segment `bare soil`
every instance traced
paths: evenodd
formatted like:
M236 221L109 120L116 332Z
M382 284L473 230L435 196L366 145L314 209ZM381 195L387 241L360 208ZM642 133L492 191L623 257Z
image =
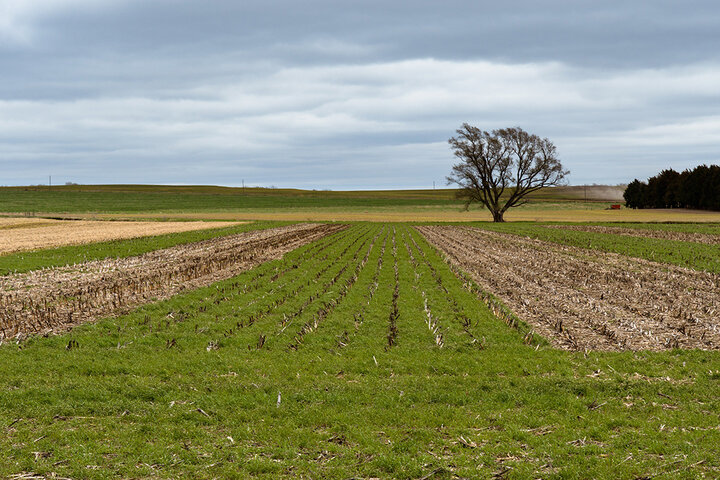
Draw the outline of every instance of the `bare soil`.
M422 226L416 227L427 240L446 254L447 260L469 273L480 287L496 295L521 318L557 347L569 349L626 350L663 350L675 348L720 349L720 320L717 315L720 302L720 276L610 253L559 245L527 238L466 227L444 226Z
M0 255L21 251L58 247L68 245L75 245L113 240L134 238L231 226L242 222L158 222L124 221L120 222L81 220L74 221L46 219L0 218Z
M150 252L140 256L117 259L111 259L0 277L0 338L22 338L30 334L62 332L75 325L125 311L144 303L167 298L183 290L197 288L231 277L268 260L280 258L287 252L327 235L345 229L343 225L298 224L289 226L253 231Z
M549 225L545 228L551 228L580 231L595 233L600 233L638 237L691 242L718 245L720 245L720 235L716 235L697 233L691 233L662 230L639 229L618 227L600 226L568 225Z

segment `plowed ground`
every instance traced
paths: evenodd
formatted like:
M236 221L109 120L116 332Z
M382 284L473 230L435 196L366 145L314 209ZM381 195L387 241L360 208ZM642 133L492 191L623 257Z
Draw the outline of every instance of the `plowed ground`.
M140 256L91 262L78 265L0 277L0 338L22 337L32 333L48 333L66 330L74 325L123 311L146 302L167 298L185 289L196 288L234 276L265 261L282 257L286 252L344 228L340 225L299 224L283 227L253 231L155 251Z
M715 235L699 233L691 233L662 230L656 230L616 227L592 225L549 225L547 228L578 231L616 235L621 235L644 238L652 238L664 240L670 240L692 242L714 245L720 245L720 235Z
M468 272L482 288L496 295L519 316L558 347L570 349L629 350L662 350L676 348L720 349L720 323L717 310L720 300L720 276L620 255L564 246L516 236L466 227L424 226L417 228L427 240L445 253L449 261Z

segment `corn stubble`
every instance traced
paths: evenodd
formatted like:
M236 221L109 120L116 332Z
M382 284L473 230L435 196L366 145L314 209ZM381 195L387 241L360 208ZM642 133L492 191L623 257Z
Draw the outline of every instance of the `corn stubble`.
M720 277L714 274L613 254L560 245L527 238L468 227L417 226L429 242L444 252L450 264L469 273L474 281L485 290L493 293L516 314L557 347L576 350L665 350L679 348L714 350L720 349L720 328L717 322L717 307L720 302Z
M650 238L664 240L692 242L710 245L720 245L720 235L716 235L692 232L671 231L659 229L630 228L598 225L547 225L546 228L586 232L628 236L640 238Z
M201 287L234 276L263 262L281 257L284 253L345 228L341 225L299 224L288 226L249 232L151 252L140 256L121 259L109 259L72 266L35 271L23 274L4 276L0 281L0 339L21 338L31 334L46 334L65 331L75 325L126 311L141 304L169 297L183 290Z

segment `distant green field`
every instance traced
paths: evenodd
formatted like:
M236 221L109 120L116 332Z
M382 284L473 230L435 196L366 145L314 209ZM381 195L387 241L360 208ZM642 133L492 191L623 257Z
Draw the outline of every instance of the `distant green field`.
M45 188L30 187L24 188L0 188L0 212L26 212L103 213L124 212L128 213L147 212L211 212L234 211L246 209L280 209L343 207L368 207L458 204L451 191L439 190L435 193L420 192L322 192L294 190L246 188L139 186L110 185L82 187L76 186Z
M208 186L105 185L89 186L74 186L38 187L0 187L0 212L89 213L122 213L227 212L246 210L270 210L344 208L374 208L383 207L402 208L422 206L460 208L463 203L456 198L456 191L451 189L421 190L353 191L321 191L292 189L236 188ZM558 187L537 192L531 198L536 202L577 202L583 200L583 187Z

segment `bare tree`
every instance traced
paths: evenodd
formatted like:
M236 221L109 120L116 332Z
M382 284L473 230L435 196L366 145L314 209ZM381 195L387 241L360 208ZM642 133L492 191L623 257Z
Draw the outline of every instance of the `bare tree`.
M569 171L564 170L556 155L556 148L550 140L528 133L518 127L495 130L487 132L465 123L457 131L457 136L448 140L455 154L461 161L453 166L451 175L447 177L448 184L457 184L460 188L458 196L465 199L467 209L472 202L479 202L491 211L494 222L504 222L504 214L509 208L527 204L526 195L547 186L561 185Z

